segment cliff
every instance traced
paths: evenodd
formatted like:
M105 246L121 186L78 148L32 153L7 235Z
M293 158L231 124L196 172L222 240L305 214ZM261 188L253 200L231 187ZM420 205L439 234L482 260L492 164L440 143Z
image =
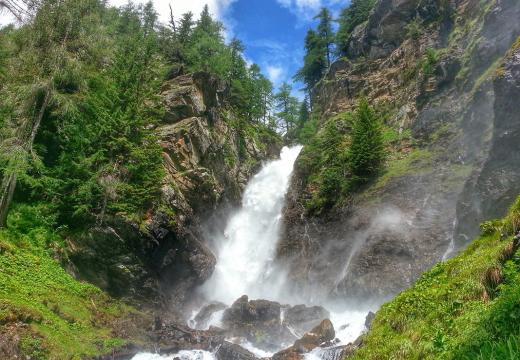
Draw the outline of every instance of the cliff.
M383 171L361 190L346 196L338 194L330 208L320 207L320 189L327 166L309 167L310 149L307 145L298 161L284 216L285 228L279 248L279 257L290 264L290 272L296 287L305 292L309 284L322 286L322 294L352 299L369 298L378 303L412 284L422 272L468 243L475 235L480 221L504 215L519 190L513 180L520 165L514 140L518 125L510 103L517 95L514 89L503 86L504 80L493 81L502 60L520 34L520 4L516 1L489 1L484 7L479 1L379 0L367 22L357 27L348 41L348 59L337 60L312 93L321 119L321 133L332 131L343 138L341 145L349 142L349 115L362 96L366 97L383 119L389 157ZM342 147L327 152L328 157L341 157Z
M260 125L248 123L236 116L226 101L230 92L224 82L206 73L179 75L164 83L160 94L164 108L164 116L155 130L163 151L165 177L163 181L161 201L154 211L147 214L145 221L114 217L102 225L98 225L74 239L70 239L71 259L75 273L80 277L98 286L114 296L125 299L139 306L171 309L174 313L181 307L190 291L210 276L216 263L215 257L208 248L203 237L204 223L212 215L223 209L240 201L242 192L249 178L256 172L262 161L278 156L281 145L279 136Z

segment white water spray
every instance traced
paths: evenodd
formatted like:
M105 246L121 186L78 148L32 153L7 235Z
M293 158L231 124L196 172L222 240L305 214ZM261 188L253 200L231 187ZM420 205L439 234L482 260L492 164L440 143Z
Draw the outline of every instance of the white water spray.
M280 272L275 268L274 261L279 234L283 205L295 161L302 147L296 146L291 148L283 147L280 158L265 165L261 171L249 182L245 191L241 208L228 222L224 232L217 240L217 265L212 276L203 287L203 291L209 299L223 302L228 304L245 294L252 298L265 298L275 300L278 296L278 289L282 286L283 277Z
M457 219L455 219L452 224L452 233L450 238L450 242L447 249L443 255L442 257L442 261L445 261L449 259L454 252L455 248L455 231L457 227Z

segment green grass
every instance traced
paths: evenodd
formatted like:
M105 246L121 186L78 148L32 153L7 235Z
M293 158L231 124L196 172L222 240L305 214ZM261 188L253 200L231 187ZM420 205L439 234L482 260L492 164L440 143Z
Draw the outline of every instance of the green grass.
M77 359L102 354L117 346L124 344L127 340L120 338L113 330L119 320L133 315L137 317L141 315L129 307L110 298L96 287L76 280L66 272L54 258L62 250L62 239L47 227L46 218L39 208L25 206L14 209L9 220L9 230L0 230L0 327L21 323L28 325L18 334L22 338L18 346L22 354L33 359Z
M513 242L513 237L520 229L520 197L512 207L508 216L502 220L485 223L482 228L483 234L458 256L444 263L440 263L426 273L410 288L382 307L376 316L371 329L364 339L364 346L355 353L354 359L498 359L519 359L520 320L520 253L517 242Z

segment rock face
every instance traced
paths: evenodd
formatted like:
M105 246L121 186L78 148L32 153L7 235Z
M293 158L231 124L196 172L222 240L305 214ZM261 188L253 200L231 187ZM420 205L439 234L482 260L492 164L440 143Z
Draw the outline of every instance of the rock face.
M284 212L284 228L278 250L279 260L289 264L291 283L298 292L359 300L380 302L409 286L422 272L449 254L449 249L459 241L457 234L469 234L466 243L473 235L464 230L489 217L501 216L520 189L513 179L518 178L518 132L514 101L518 98L514 54L502 69L496 67L520 34L520 2L512 0L491 1L484 8L478 0L440 2L425 0L379 0L366 23L359 26L349 40L349 60L340 60L332 65L324 80L313 91L313 99L322 113L322 122L354 109L362 93L375 106L387 112L386 123L401 134L410 134L414 141L400 140L392 143L391 156L382 175L343 204L318 215L308 213L305 206L316 190L309 184L309 173L301 161L297 161ZM423 65L428 49L436 49L436 58L430 61L431 70L426 74ZM410 24L417 24L421 30L411 36ZM501 75L492 82L495 71Z
M178 308L185 302L190 291L197 285L205 281L212 273L216 260L205 242L201 223L211 214L226 206L237 203L248 180L255 172L262 161L279 156L280 144L275 135L265 138L251 126L253 131L247 132L235 125L239 121L227 105L228 89L223 82L205 72L191 75L181 75L163 83L161 96L164 104L164 119L155 130L163 150L165 174L161 202L147 213L144 220L136 221L125 218L113 218L94 228L81 239L71 239L71 259L79 276L103 288L111 294L144 306Z
M476 170L466 185L464 192L459 203L458 211L460 215L456 238L459 245L476 236L475 230L482 219L492 219L504 217L507 209L520 193L520 142L520 114L518 110L518 99L520 99L520 41L516 45L501 67L497 71L497 76L494 81L494 87L495 101L493 109L494 128L488 155L482 167Z

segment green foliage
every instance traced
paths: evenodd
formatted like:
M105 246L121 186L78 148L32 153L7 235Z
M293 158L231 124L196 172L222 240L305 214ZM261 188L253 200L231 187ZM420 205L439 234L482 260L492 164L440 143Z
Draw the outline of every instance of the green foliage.
M336 48L339 56L343 56L347 54L348 39L355 28L359 25L367 21L370 13L376 2L376 0L352 0L350 5L342 10L338 20L339 28L336 37Z
M331 58L333 50L332 48L334 44L334 38L335 36L332 25L333 20L332 16L330 12L327 8L323 7L318 14L314 19L319 21L316 33L318 37L321 50L325 55L327 62L327 67L329 67L331 63Z
M313 116L300 133L302 143L306 144L298 161L298 165L308 179L307 185L313 196L306 204L307 210L312 213L319 213L332 207L348 198L357 188L377 175L383 164L386 152L381 122L380 118L368 104L367 100L361 100L355 113L344 113L328 120L314 136L317 120Z
M406 26L407 36L413 39L414 40L418 40L422 34L422 29L417 19L416 19L412 21Z
M77 281L68 274L54 258L62 252L63 240L51 228L56 220L48 207L42 205L32 206L23 205L14 208L9 218L9 230L0 230L0 317L0 323L4 325L20 322L28 325L20 334L21 338L19 346L22 356L27 356L33 359L76 359L103 354L115 347L123 345L126 341L115 336L112 329L116 321L132 314L139 315L136 311L118 302L111 300L97 288Z
M519 355L518 341L520 330L517 321L520 316L520 253L517 242L512 238L520 228L516 222L520 217L520 197L511 208L509 213L504 219L486 223L483 227L483 234L458 256L446 262L438 264L420 278L414 286L400 294L393 300L383 306L377 314L370 331L364 338L364 346L356 352L354 359L387 359L391 358L452 359L517 359Z
M236 37L227 45L224 40L224 28L223 24L213 19L210 14L208 6L205 6L198 21L194 22L192 13L184 14L179 23L175 27L169 41L163 41L163 50L173 62L181 62L192 72L202 71L211 73L229 82L231 90L231 103L238 113L245 117L250 121L267 123L269 110L272 105L272 95L273 85L261 72L257 64L248 65L243 57L244 46ZM172 54L172 48L177 49Z
M380 121L366 99L362 99L357 108L351 136L352 140L348 155L349 163L349 168L353 177L355 177L355 182L359 184L367 181L379 171L385 156L385 145L383 140L382 125Z
M421 66L423 74L426 77L433 75L436 66L439 60L439 54L435 49L429 48L427 48L425 54L421 61Z
M301 81L306 84L306 89L309 91L321 80L327 68L327 55L321 39L315 30L310 29L307 33L305 40L305 47L306 53L304 57L303 66L297 72L294 77L295 80Z
M274 95L275 106L278 111L276 115L280 121L280 126L284 129L285 133L288 138L292 137L292 132L298 124L298 108L299 104L297 99L291 95L292 90L292 86L285 82L280 86L280 87L278 92Z
M44 1L33 22L12 33L8 40L20 47L7 61L12 75L6 85L7 100L1 106L15 108L7 122L12 134L22 134L32 132L36 135L33 140L26 141L23 135L3 136L4 154L10 160L2 165L3 171L8 174L14 162L24 162L24 166L16 166L19 180L17 197L22 201L33 202L46 201L58 212L61 225L83 226L96 221L102 221L105 213L140 214L153 206L159 194L161 180L163 176L161 151L151 127L161 117L156 96L165 65L160 53L158 35L155 31L157 15L151 6L137 7L128 5L117 12L110 11L97 1L92 0L85 2L66 1L60 2ZM21 144L20 156L14 157L12 144ZM45 106L44 99L48 94L50 99ZM39 125L35 120L41 115Z

